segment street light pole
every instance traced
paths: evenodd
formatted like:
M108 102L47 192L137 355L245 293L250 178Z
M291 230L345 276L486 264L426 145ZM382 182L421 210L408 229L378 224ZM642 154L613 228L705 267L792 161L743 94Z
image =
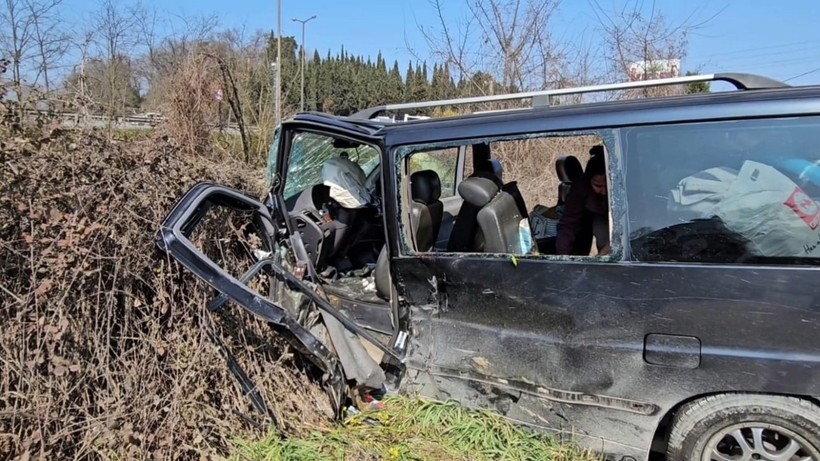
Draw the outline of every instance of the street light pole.
M311 20L315 19L318 16L314 15L304 20L293 18L292 21L302 23L302 47L301 53L302 57L301 62L301 82L300 111L304 111L305 88L304 87L304 70L306 63L305 36L305 24Z
M275 99L276 111L276 124L280 125L282 117L281 104L281 43L282 33L281 12L282 0L278 0L277 5L277 50L275 82L275 87L276 95Z

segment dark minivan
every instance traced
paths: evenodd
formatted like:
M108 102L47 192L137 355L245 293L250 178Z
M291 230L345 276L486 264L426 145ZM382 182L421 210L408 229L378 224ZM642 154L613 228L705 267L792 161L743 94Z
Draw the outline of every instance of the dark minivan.
M220 292L213 311L230 300L270 323L312 362L338 411L365 395L401 392L457 401L470 407L496 410L517 423L553 432L616 460L642 460L657 456L672 460L820 460L820 287L820 161L820 87L793 87L762 77L743 74L715 74L640 82L463 99L380 106L346 117L303 112L279 126L269 161L270 194L260 201L233 189L209 183L197 184L171 212L158 235L158 245ZM223 270L219 258L203 255L189 237L205 216L222 207L238 212L252 224L243 229L255 237L252 266L242 275ZM734 91L560 105L562 96L607 91L623 92L703 81L729 81ZM581 195L592 190L589 166L596 155L603 156L601 207L595 214ZM480 109L487 104L506 104L504 109L437 118L394 116L438 107ZM257 277L270 281L262 290L250 282ZM528 100L528 108L508 108ZM570 216L575 224L568 244Z

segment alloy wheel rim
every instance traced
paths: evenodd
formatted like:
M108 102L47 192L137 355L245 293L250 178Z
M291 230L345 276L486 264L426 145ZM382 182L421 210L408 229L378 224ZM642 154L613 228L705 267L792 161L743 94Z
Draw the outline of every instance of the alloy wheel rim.
M726 427L714 434L705 445L701 459L705 461L820 461L816 450L803 437L788 429L778 425L759 422L747 422Z

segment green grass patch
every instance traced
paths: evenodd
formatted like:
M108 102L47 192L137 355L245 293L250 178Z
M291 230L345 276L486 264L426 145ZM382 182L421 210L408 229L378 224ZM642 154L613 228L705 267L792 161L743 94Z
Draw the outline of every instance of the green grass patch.
M413 398L390 396L385 401L385 410L352 416L345 423L331 429L315 431L301 438L280 439L276 434L261 442L237 442L235 459L267 460L306 460L310 461L341 460L516 460L589 461L601 459L570 444L560 444L547 436L513 425L497 413L467 410L455 402L434 402Z

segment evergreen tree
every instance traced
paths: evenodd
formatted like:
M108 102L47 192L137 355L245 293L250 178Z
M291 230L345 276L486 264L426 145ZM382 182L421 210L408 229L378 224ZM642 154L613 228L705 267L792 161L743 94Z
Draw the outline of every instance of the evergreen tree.
M444 89L443 94L445 98L453 98L457 97L457 89L450 70L448 63L445 63L441 71L442 75L443 85Z
M388 76L386 102L395 103L404 101L404 84L401 77L398 61L396 59Z
M448 99L458 96L460 89L456 87L447 64L441 65L433 62L431 70L426 62L415 63L409 62L403 75L396 59L389 69L384 56L380 51L375 58L353 55L343 45L335 55L331 49L324 55L315 49L305 66L305 108L337 114L349 114L370 106L392 103L418 101L430 99ZM294 37L283 37L281 72L283 105L287 108L298 108L300 97L300 58L298 45ZM269 84L270 75L260 73L249 89L254 98L262 99ZM271 33L265 51L265 60L275 63L276 49L276 37ZM470 79L470 84L462 83L463 88L474 87L479 80L486 85L486 76L478 75Z
M405 99L411 100L413 96L413 87L415 80L415 72L413 68L412 62L408 62L408 66L407 70L405 74L404 83L404 95Z
M307 96L306 107L311 110L316 111L321 109L320 88L321 86L326 84L327 81L323 72L323 68L321 58L317 50L315 50L311 61L308 68L310 71L310 79L307 85L308 89L306 90Z

